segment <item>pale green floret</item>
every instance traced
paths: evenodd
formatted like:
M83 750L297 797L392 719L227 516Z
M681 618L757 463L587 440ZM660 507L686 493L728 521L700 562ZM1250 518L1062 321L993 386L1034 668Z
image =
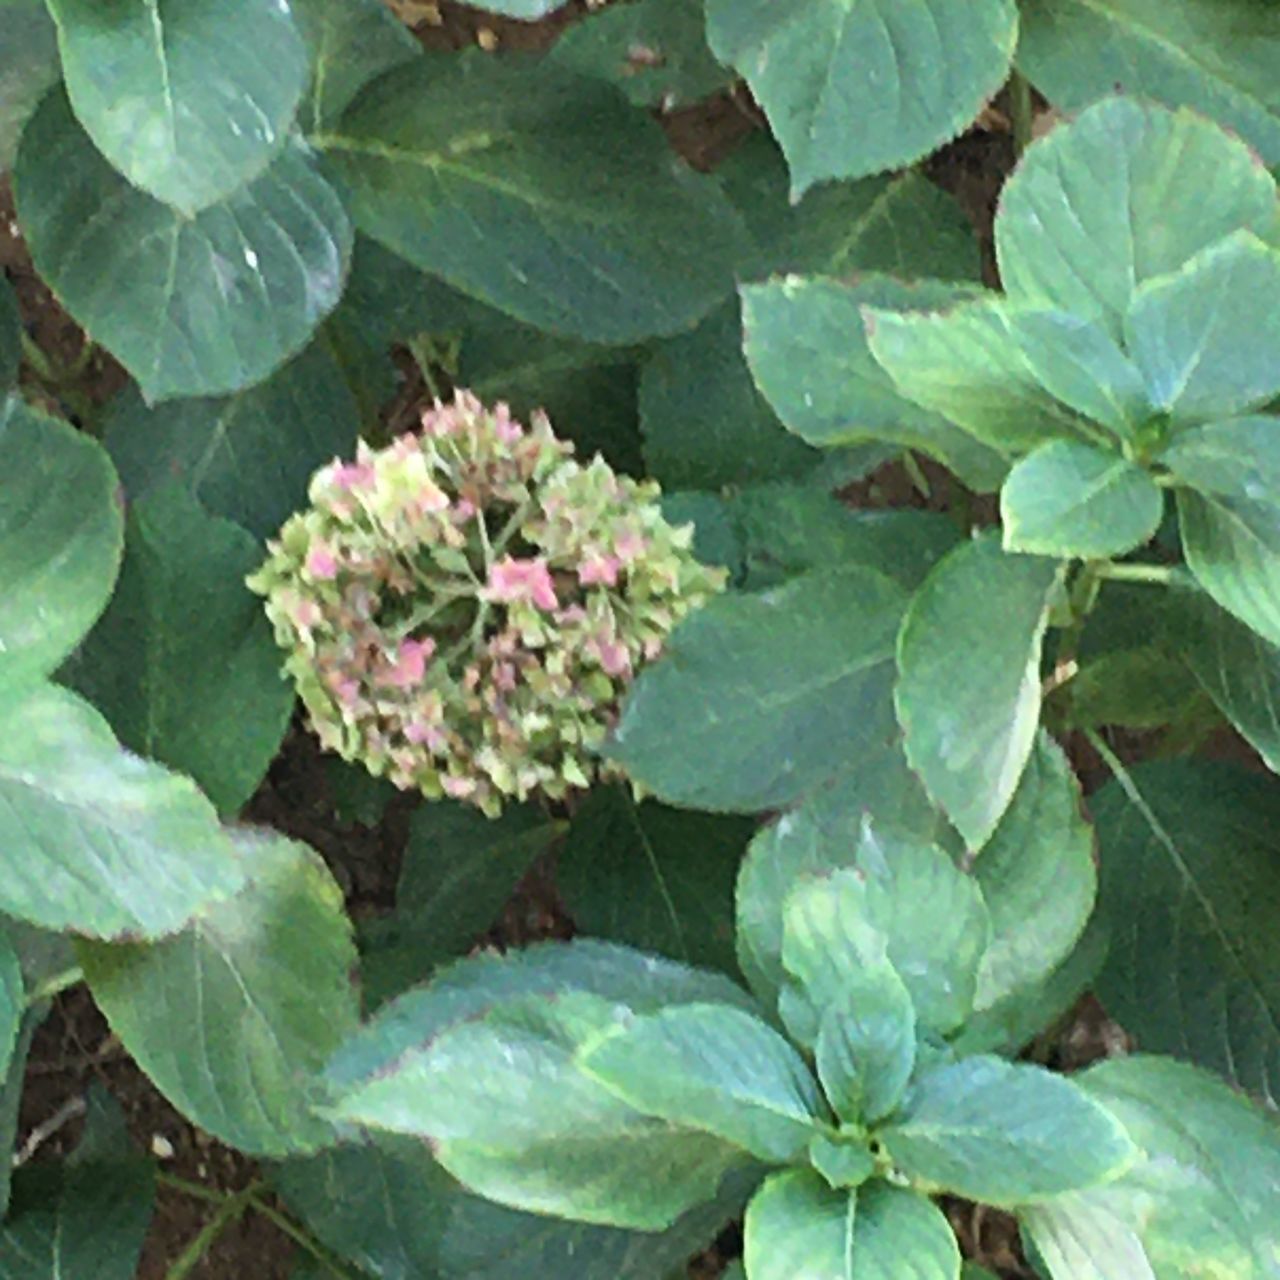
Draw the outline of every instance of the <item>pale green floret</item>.
M540 413L524 428L502 404L490 410L466 392L424 413L421 429L376 452L361 442L355 462L334 462L312 477L309 509L289 518L249 586L267 598L266 609L313 727L325 746L408 789L465 800L494 816L508 799L540 793L554 799L617 771L597 754L638 667L657 656L675 623L724 585L724 572L703 567L691 553L692 528L670 526L660 513L658 485L618 476L600 457L582 466Z

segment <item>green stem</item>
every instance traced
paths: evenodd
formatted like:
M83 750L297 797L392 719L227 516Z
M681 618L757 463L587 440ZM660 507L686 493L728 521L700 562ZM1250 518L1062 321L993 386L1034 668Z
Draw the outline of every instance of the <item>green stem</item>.
M1031 84L1021 72L1014 70L1009 83L1009 96L1011 121L1015 153L1020 158L1033 141L1034 115Z
M227 1228L240 1219L253 1200L257 1190L257 1184L252 1184L240 1191L226 1196L218 1206L211 1218L165 1274L165 1280L185 1280L190 1275L219 1237Z
M159 1170L156 1175L156 1181L158 1186L210 1203L221 1204L228 1198L227 1194L167 1173Z
M37 376L46 386L53 388L59 385L60 381L53 368L48 357L44 351L24 329L21 334L21 350L23 358Z
M83 970L77 966L66 970L47 979L30 992L26 999L26 1006L30 1007L55 997L63 991L75 986L84 980Z
M902 458L904 469L913 486L927 502L932 496L931 487L927 478L917 459L911 451L907 450L903 453Z
M313 1258L332 1276L340 1280L350 1280L349 1275L308 1232L293 1223L290 1219L256 1194L251 1201L252 1208Z
M1109 562L1100 562L1098 566L1098 575L1104 580L1165 585L1171 585L1180 578L1181 572L1178 567L1172 566L1131 563L1118 564Z

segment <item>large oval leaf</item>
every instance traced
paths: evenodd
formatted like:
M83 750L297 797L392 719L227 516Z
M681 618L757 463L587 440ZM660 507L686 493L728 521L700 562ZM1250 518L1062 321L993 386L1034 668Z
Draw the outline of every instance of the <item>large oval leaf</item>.
M105 161L73 117L64 93L51 93L25 131L14 175L19 220L39 271L76 320L132 372L149 400L228 393L262 380L304 344L341 295L351 248L351 228L341 203L301 145L289 144L257 180L190 218L134 188Z
M1040 654L1051 594L1058 579L1059 565L1050 559L1005 554L993 538L972 541L946 556L918 591L904 620L898 648L899 680L896 693L898 713L904 729L907 756L929 791L973 849L980 847L993 832L1015 791L1034 742L1041 701ZM992 617L1000 618L1000 628L992 630Z
M10 944L4 936L0 934L0 1081L5 1080L18 1043L19 1033L26 1005L24 981L18 958Z
M124 1046L170 1102L203 1129L245 1152L276 1157L319 1148L333 1141L332 1128L311 1111L313 1078L358 1022L358 996L351 976L357 959L339 888L319 858L305 846L244 830L234 837L251 878L238 895L209 907L176 936L151 945L82 945L80 955L93 995Z
M609 86L529 65L500 63L482 57L417 63L386 74L366 90L333 130L315 138L328 168L346 187L357 226L422 269L437 274L462 291L538 327L605 343L621 343L687 329L732 291L734 270L746 247L741 224L715 185L680 168L657 125L638 114Z
M1232 129L1259 151L1270 167L1280 163L1280 90L1274 70L1280 53L1280 9L1252 0L1021 0L1022 29L1018 52L1018 64L1055 106L1074 112L1119 88L1175 107L1187 105Z
M1111 1013L1150 1051L1173 1053L1212 1069L1277 1105L1280 1101L1280 959L1274 923L1280 910L1280 804L1272 780L1229 766L1204 762L1170 762L1136 767L1128 781L1111 783L1092 801L1100 844L1102 875L1101 910L1112 931L1112 943L1098 988Z
M858 177L911 163L962 131L1006 78L1016 40L1018 17L1014 0L923 0L904 6L896 0L805 0L781 6L771 0L710 0L707 9L708 38L715 55L744 74L788 157L795 199L816 183L831 178Z
M889 693L893 672L893 639L904 603L903 591L887 577L860 566L805 574L766 594L722 596L692 615L676 631L663 658L641 674L631 691L609 753L638 781L669 803L719 811L752 812L787 804L872 751L893 731Z
M262 172L284 141L308 75L307 55L287 5L254 0L117 0L106 7L95 0L48 0L57 23L63 71L72 106L99 150L132 184L189 215L228 196Z
M244 882L245 867L217 821L212 807L189 780L135 758L119 747L105 720L85 702L56 686L45 686L18 698L4 699L0 709L0 911L54 931L71 931L95 938L154 937L177 931L199 909L236 892Z
M71 679L108 719L125 747L193 777L222 813L234 813L252 795L280 744L294 703L294 691L280 675L280 655L259 600L245 588L244 578L261 563L261 549L253 537L229 521L206 514L189 494L173 485L130 507L125 562L116 596L78 655Z
M7 172L12 164L23 127L45 93L58 80L60 71L55 27L42 0L9 0L4 6L4 41L0 43L0 172Z
M17 688L54 671L91 627L111 596L120 562L123 539L123 518L117 498L117 481L109 459L96 441L65 423L40 415L14 396L0 403L0 502L0 692Z
M1245 145L1208 120L1184 111L1176 113L1154 104L1112 98L1090 108L1031 147L1002 192L995 233L1002 283L1013 301L1051 307L1104 323L1115 338L1136 291L1146 280L1177 270L1194 254L1242 227L1266 236L1276 216L1276 184ZM1196 190L1196 200L1185 199L1186 190Z

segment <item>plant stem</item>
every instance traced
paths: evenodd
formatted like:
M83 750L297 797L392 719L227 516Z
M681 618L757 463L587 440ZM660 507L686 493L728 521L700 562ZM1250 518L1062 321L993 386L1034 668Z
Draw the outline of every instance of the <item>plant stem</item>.
M284 1214L277 1210L256 1194L251 1201L252 1208L313 1258L331 1275L340 1280L349 1280L349 1275L308 1232L295 1224Z
M185 1280L199 1263L221 1234L233 1223L239 1220L253 1201L258 1184L251 1184L240 1191L226 1196L203 1228L165 1274L165 1280Z
M1034 115L1031 84L1022 73L1016 70L1012 73L1009 83L1009 102L1015 152L1017 156L1021 157L1033 140Z
M1119 564L1108 562L1100 562L1097 568L1098 576L1106 580L1165 585L1170 585L1180 578L1180 569L1172 566L1131 563Z
M160 1171L156 1175L157 1185L206 1202L220 1204L228 1198L227 1194L167 1173Z
M47 979L30 992L26 999L26 1006L30 1007L55 997L63 991L75 986L84 980L83 970L78 966L70 968Z

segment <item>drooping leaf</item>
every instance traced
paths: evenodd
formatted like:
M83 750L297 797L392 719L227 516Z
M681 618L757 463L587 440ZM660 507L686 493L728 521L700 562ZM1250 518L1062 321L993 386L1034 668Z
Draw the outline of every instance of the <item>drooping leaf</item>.
M6 1075L0 1076L0 1224L6 1216L10 1202L13 1173L13 1155L16 1144L28 1056L34 1035L44 1020L49 1007L46 1001L25 1010L10 1058L10 1068Z
M1241 231L1195 255L1179 271L1146 282L1138 289L1124 321L1126 346L1144 375L1152 405L1176 424L1229 417L1264 404L1280 392L1280 375L1271 356L1280 338L1280 253L1249 231Z
M153 1166L147 1160L135 1159L33 1166L15 1175L9 1214L0 1225L0 1280L134 1280L153 1211L155 1186Z
M678 167L657 125L638 116L616 91L603 84L528 65L499 63L481 56L441 62L420 60L382 77L366 90L333 130L316 137L328 168L349 192L354 220L361 229L418 266L478 299L538 327L599 342L622 343L687 329L730 293L744 233L716 187Z
M823 1012L815 1050L816 1064L825 1094L841 1118L847 1121L874 1123L892 1112L901 1100L915 1065L917 1035L916 1016L910 993L896 972L887 966L862 973L848 992Z
M42 0L9 0L4 12L5 38L0 45L0 173L7 172L12 165L23 128L44 94L59 79L60 71L55 27Z
M637 804L624 788L595 788L575 815L557 866L557 886L579 931L694 963L734 972L733 894L738 865L754 826L749 820L671 809L651 801Z
M771 0L710 0L707 9L708 40L718 59L736 67L748 81L788 159L794 197L826 179L858 177L909 164L962 131L1006 78L1016 40L1018 12L1011 0L928 0L905 8L880 0L850 5L846 0L813 0L781 11Z
M1060 570L1053 559L1005 554L993 538L974 540L947 555L928 577L907 611L899 640L896 704L905 735L906 755L928 789L972 848L979 848L992 833L1012 798L1033 745L1040 712L1040 648L1051 594ZM990 626L993 615L1002 619L998 630Z
M1093 860L1093 834L1082 814L1080 788L1067 757L1048 735L1041 731L1009 807L973 867L992 920L992 939L979 967L975 1008L989 1009L1019 991L1044 981L1070 952L1083 931L1095 904L1097 876Z
M22 971L17 956L4 935L0 933L0 1083L6 1078L17 1048L21 1026L26 1004L26 994Z
M992 452L1008 457L1059 437L1077 435L1076 417L1046 389L1018 348L1019 313L1004 300L992 297L962 304L940 312L914 314L865 306L864 320L870 352L904 398L952 422Z
M1156 0L1022 0L1018 64L1050 101L1071 113L1122 87L1126 93L1160 101L1170 107L1187 106L1227 126L1258 150L1270 167L1280 163L1280 98L1272 71L1280 39L1280 14L1271 6L1246 0L1180 0L1175 6Z
M955 839L911 772L896 738L890 738L858 768L813 792L800 807L787 813L754 837L742 865L736 891L738 960L743 973L763 1003L773 1006L785 977L782 959L785 902L788 892L801 877L859 865L859 850L868 822L874 830L924 844Z
M698 1204L713 1199L722 1178L746 1159L736 1148L706 1133L649 1118L587 1074L575 1059L582 1044L614 1027L628 1014L625 1008L581 992L571 997L528 996L500 1004L483 1016L447 1027L420 1048L400 1058L390 1072L376 1076L342 1097L333 1109L334 1118L380 1130L428 1139L441 1164L467 1187L503 1205L606 1225L658 1231Z
M904 983L922 1027L945 1034L961 1024L972 1008L979 962L990 941L990 921L977 882L957 869L947 855L935 846L881 835L868 825L858 843L856 866L802 879L785 898L782 958L786 969L802 985L819 1016L856 987L859 968L877 968L887 959Z
M217 822L213 808L190 781L122 751L101 714L71 693L51 685L2 701L0 715L5 730L0 745L0 911L45 928L101 938L155 937L176 931L199 909L235 893L243 885L246 868Z
M121 1042L170 1102L203 1129L243 1151L266 1157L316 1150L334 1140L331 1127L311 1110L315 1077L335 1049L357 1026L358 998L351 978L356 958L340 890L317 855L301 844L244 829L233 837L250 874L240 894L205 909L179 934L151 945L82 944L79 954L93 995Z
M252 536L229 521L206 515L190 493L171 485L130 506L125 561L113 602L80 651L74 670L74 685L106 716L125 747L192 777L222 813L235 813L254 792L281 743L294 702L293 690L280 676L280 657L259 600L244 587L244 579L261 561L261 551Z
M1124 555L1146 544L1155 534L1163 514L1163 493L1149 473L1120 454L1072 440L1058 439L1042 445L1013 466L1000 494L1005 550L1066 558L1093 559Z
M757 385L787 427L814 446L829 447L877 439L921 450L939 459L970 485L985 492L997 488L1009 462L1004 457L934 412L923 409L902 395L868 348L862 312L868 306L907 311L949 305L974 295L966 286L924 281L911 286L873 273L851 285L827 280L784 279L742 288L745 354Z
M675 632L662 659L644 671L632 688L609 752L638 782L667 802L716 811L751 812L786 804L852 764L893 731L890 698L893 640L903 605L903 592L885 576L856 565L803 575L774 590L754 595L721 597L689 617Z
M1100 842L1102 877L1100 907L1113 938L1098 990L1109 1011L1151 1052L1167 1052L1216 1070L1240 1086L1275 1104L1280 1073L1280 961L1275 950L1273 921L1280 902L1280 808L1269 780L1223 764L1184 761L1145 764L1132 770L1130 787L1112 782L1091 801Z
M0 402L0 470L6 478L0 493L0 692L11 693L54 671L82 638L108 603L120 564L124 522L116 496L117 480L107 455L93 439L62 422L35 412L15 396Z
M310 81L298 111L298 122L304 133L313 133L332 125L368 83L384 72L420 56L421 47L404 24L379 0L291 0L294 19L310 54Z
M275 1170L274 1181L291 1209L331 1249L383 1280L414 1280L426 1274L444 1280L535 1280L539 1277L572 1276L574 1280L653 1280L684 1264L687 1258L705 1245L740 1208L744 1197L741 1180L729 1182L719 1198L686 1214L664 1233L634 1232L520 1213L469 1194L434 1161L427 1147L416 1140L382 1135L366 1145L337 1147L311 1158L290 1160Z
M995 1057L973 1056L919 1073L899 1113L877 1135L901 1171L965 1198L1000 1206L1027 1204L1103 1183L1123 1172L1135 1159L1138 1151L1120 1123L1075 1083L1033 1065L1009 1063Z
M190 218L134 188L101 157L75 121L64 93L49 94L25 131L13 178L19 221L40 274L79 323L134 374L148 400L227 394L258 383L301 348L341 295L351 248L351 228L343 207L303 146L290 142L258 178Z
M107 410L103 436L131 501L141 500L164 484L180 483L212 514L229 518L263 539L276 533L290 513L304 505L309 475L330 459L351 454L359 424L355 402L330 351L318 341L262 383L226 398L183 399L149 407L133 386L120 393Z
M642 1113L681 1126L712 1133L770 1163L791 1163L803 1152L827 1112L810 1071L796 1049L776 1031L756 1017L727 1005L682 1005L644 1016L585 1044L577 1059L590 1076Z
M1243 227L1265 235L1275 219L1276 185L1246 146L1200 115L1114 96L1093 106L1031 147L1002 192L995 233L1002 282L1012 301L1061 310L1103 324L1114 337L1121 337L1121 322L1142 283L1178 269L1199 251ZM1183 198L1189 188L1197 191L1195 201Z
M617 86L635 106L658 107L666 111L690 105L729 86L734 74L715 60L707 46L702 6L687 0L639 0L635 3L612 6L570 27L551 49L550 61L575 73L601 78Z
M1075 1079L1125 1126L1144 1155L1130 1170L1110 1184L1021 1212L1019 1216L1055 1280L1108 1280L1117 1275L1136 1280L1179 1280L1186 1276L1219 1274L1263 1279L1273 1275L1280 1250L1280 1133L1274 1119L1207 1074L1166 1059L1139 1057L1107 1061Z
M1280 772L1280 651L1200 592L1180 592L1170 600L1166 616L1168 642L1190 669L1201 687L1274 772Z
M57 25L63 73L70 102L95 145L130 183L188 216L227 197L266 170L288 132L305 85L308 59L289 6L244 0L128 0L105 7L93 0L48 0Z
M1179 483L1178 499L1181 539L1189 568L1211 597L1273 644L1280 644L1280 430L1280 420L1258 416L1212 424L1183 434L1160 457Z

